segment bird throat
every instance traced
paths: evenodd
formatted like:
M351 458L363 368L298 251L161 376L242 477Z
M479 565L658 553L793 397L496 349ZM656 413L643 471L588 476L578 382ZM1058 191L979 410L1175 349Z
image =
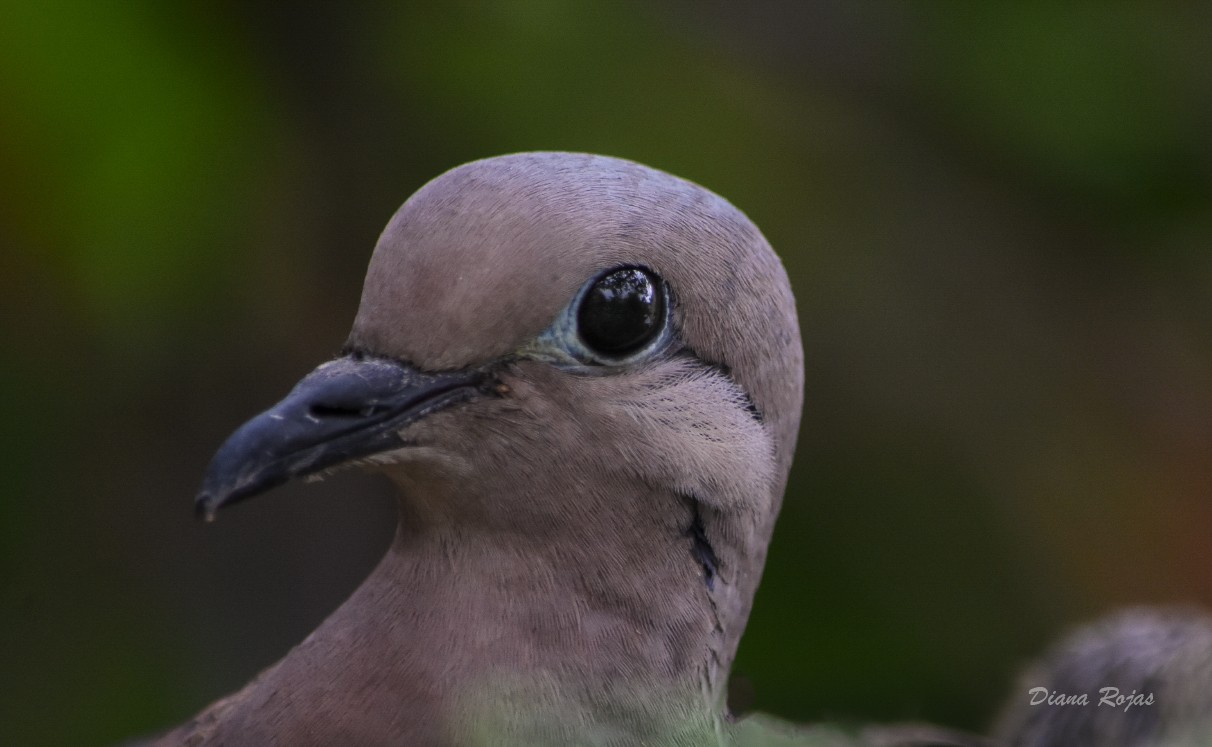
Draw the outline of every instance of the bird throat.
M711 744L721 727L727 663L721 661L723 634L713 596L722 581L716 574L717 560L696 513L674 541L648 547L644 574L618 567L636 548L611 546L607 537L582 552L576 547L555 548L529 537L487 537L464 531L411 531L403 525L378 570L334 618L351 617L343 610L364 604L388 615L390 624L349 619L360 631L344 638L386 637L361 648L385 658L354 670L379 669L378 681L400 688L401 700L437 704L455 744L547 744L598 743L598 737L617 732L632 743ZM351 683L358 690L372 683Z

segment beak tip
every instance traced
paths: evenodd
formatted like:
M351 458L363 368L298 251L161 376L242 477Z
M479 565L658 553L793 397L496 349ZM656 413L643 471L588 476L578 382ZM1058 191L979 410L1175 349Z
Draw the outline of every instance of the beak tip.
M196 518L207 523L213 523L219 509L223 504L222 500L217 500L212 494L204 492L198 495L195 501L194 512Z

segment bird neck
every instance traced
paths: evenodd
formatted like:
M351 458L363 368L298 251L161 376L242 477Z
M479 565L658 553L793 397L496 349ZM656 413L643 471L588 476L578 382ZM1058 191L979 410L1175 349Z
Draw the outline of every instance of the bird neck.
M404 699L435 698L457 724L491 724L491 730L530 735L555 733L569 724L648 730L660 735L683 729L713 733L720 727L728 663L723 654L723 632L713 595L687 537L655 527L641 533L634 525L588 537L565 525L551 534L491 532L460 526L417 526L405 520L376 572L315 636L337 635L346 640L379 640L359 648L376 652L380 681L392 682Z
M724 684L729 666L713 595L726 587L718 576L711 591L688 545L660 541L674 528L641 522L589 538L560 527L558 543L538 532L523 535L403 522L390 549L366 582L303 643L238 693L219 701L165 739L165 745L187 738L198 744L399 744L516 747L553 747L571 744L623 744L713 745L725 743Z

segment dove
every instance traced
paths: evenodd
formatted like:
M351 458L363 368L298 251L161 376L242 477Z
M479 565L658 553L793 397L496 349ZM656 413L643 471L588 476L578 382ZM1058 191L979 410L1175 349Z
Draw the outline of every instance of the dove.
M792 290L781 262L756 226L732 204L701 186L634 162L587 154L539 152L489 158L454 168L423 186L392 217L373 250L354 324L340 356L307 374L283 400L239 428L217 452L204 477L196 509L205 518L290 480L356 467L384 474L398 489L399 520L395 538L376 570L315 632L240 691L218 701L156 743L164 745L742 745L977 744L928 727L860 736L829 727L794 727L763 717L734 718L726 706L728 677L758 586L795 448L803 395L803 354Z

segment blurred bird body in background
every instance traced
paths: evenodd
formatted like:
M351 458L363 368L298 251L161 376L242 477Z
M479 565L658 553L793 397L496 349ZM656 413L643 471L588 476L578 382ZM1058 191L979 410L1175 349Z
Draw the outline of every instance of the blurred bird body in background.
M1010 747L1206 747L1212 744L1212 616L1195 609L1137 608L1118 613L1080 629L1056 644L1045 656L1022 674L993 731L998 744Z

